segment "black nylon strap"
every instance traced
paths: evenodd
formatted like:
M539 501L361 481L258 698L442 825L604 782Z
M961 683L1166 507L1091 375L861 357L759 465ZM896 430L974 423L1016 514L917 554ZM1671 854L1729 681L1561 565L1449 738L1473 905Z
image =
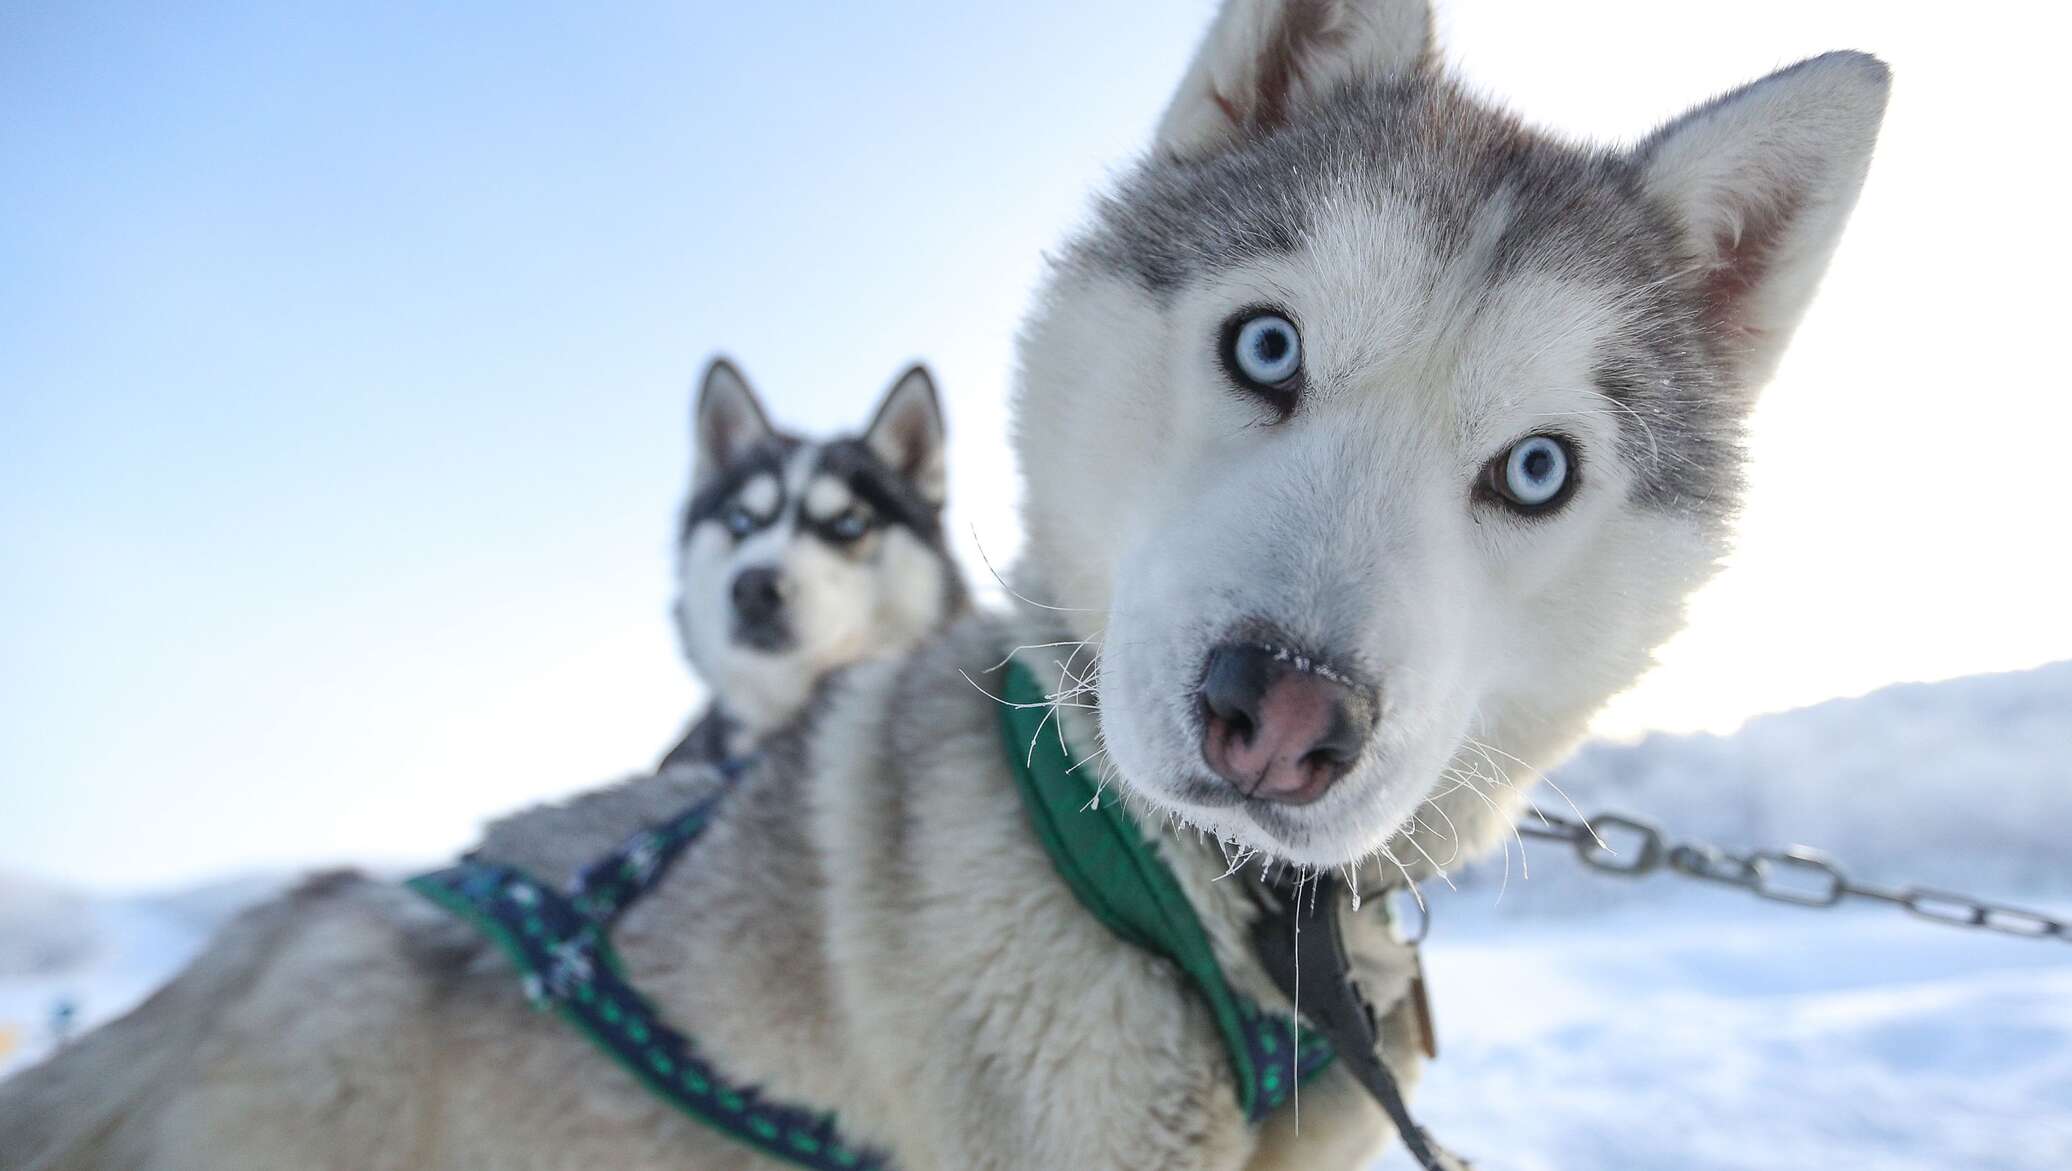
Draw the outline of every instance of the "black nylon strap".
M1338 878L1323 876L1297 883L1291 891L1262 900L1265 912L1255 930L1255 949L1266 972L1309 1022L1329 1041L1342 1062L1387 1114L1407 1149L1425 1171L1468 1171L1470 1165L1438 1145L1410 1116L1397 1081L1381 1057L1375 1012L1358 991L1344 943L1340 906L1348 891Z

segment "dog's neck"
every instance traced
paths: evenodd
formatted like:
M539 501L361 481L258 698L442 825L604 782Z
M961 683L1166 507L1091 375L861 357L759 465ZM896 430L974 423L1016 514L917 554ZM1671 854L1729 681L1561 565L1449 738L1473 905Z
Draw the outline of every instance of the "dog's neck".
M1098 694L1093 685L1097 677L1097 644L1077 645L1054 615L1022 604L1006 625L1006 652L1032 673L1055 704L1042 735L1061 735L1071 758L1097 770L1099 801L1121 801L1194 907L1219 963L1234 988L1260 1003L1285 1006L1285 998L1257 959L1255 930L1269 901L1285 896L1296 880L1315 876L1262 854L1240 855L1235 848L1176 820L1171 815L1133 795L1102 757ZM1366 897L1379 899L1395 874L1351 874ZM1403 973L1394 972L1375 986L1392 1004L1404 985Z
M715 699L662 760L660 768L693 763L707 764L740 758L753 752L762 737L736 716L720 701Z
M1137 798L1104 757L1099 690L1099 634L1082 640L1048 607L1025 600L1017 602L1007 628L1014 657L1034 674L1055 702L1052 717L1075 760L1090 762L1100 782L1101 800L1122 800L1179 869L1186 854L1186 868L1206 871L1209 880L1244 870L1260 881L1279 883L1308 875L1279 860L1256 852L1239 860L1234 847L1177 821L1172 815ZM1443 869L1425 858L1443 856L1412 850L1408 836L1419 828L1414 820L1391 840L1386 873L1378 860L1366 875L1359 867L1347 868L1343 875L1363 896L1432 877Z

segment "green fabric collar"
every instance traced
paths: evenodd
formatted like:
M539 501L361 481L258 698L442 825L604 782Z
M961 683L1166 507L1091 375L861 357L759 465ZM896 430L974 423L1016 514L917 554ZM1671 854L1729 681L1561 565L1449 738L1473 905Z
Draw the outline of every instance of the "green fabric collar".
M1098 801L1095 779L1077 768L1050 711L1051 701L1038 677L1016 660L1007 665L1002 720L1004 747L1032 826L1061 877L1088 910L1122 939L1173 962L1209 1007L1230 1059L1241 1107L1256 1122L1288 1098L1294 1084L1328 1065L1333 1055L1328 1042L1280 1014L1268 1015L1230 986L1197 914L1173 874L1119 800Z

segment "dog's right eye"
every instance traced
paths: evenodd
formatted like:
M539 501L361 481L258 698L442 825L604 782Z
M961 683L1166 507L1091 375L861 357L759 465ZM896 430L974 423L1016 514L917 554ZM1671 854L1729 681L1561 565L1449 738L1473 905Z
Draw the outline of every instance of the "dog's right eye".
M733 505L722 515L722 523L728 533L737 539L745 536L754 531L758 526L757 518L742 505Z
M1303 358L1299 329L1285 313L1269 308L1254 307L1235 314L1226 322L1222 332L1221 356L1226 372L1240 387L1267 400L1283 418L1291 414L1302 386Z

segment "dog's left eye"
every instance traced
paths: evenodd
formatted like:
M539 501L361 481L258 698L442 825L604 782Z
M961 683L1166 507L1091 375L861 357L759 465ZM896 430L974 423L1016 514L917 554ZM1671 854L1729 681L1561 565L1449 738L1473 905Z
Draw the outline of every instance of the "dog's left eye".
M1222 360L1227 372L1240 386L1265 398L1285 416L1294 408L1294 396L1300 389L1303 361L1301 338L1296 325L1285 314L1271 309L1243 310L1225 323L1222 339Z
M757 518L743 506L737 505L726 511L722 518L722 523L729 534L738 539L754 531L758 525Z
M1488 492L1516 511L1527 514L1543 513L1563 503L1572 493L1575 480L1575 458L1569 443L1559 436L1539 434L1520 440L1490 462L1484 470L1483 485Z
M828 527L831 534L839 540L850 541L860 538L869 530L870 524L869 518L860 511L852 509L839 515L830 522Z

